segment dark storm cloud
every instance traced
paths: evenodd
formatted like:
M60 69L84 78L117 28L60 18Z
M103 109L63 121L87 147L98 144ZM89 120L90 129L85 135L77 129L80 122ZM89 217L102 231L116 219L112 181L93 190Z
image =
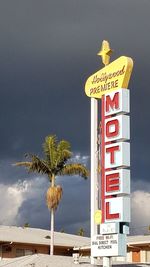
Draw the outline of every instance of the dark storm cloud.
M77 232L77 230L78 230L76 225L80 224L84 229L84 224L88 221L88 228L89 226L90 210L90 201L89 197L90 191L90 180L85 181L81 178L73 177L69 177L65 179L63 179L62 185L64 192L62 205L59 210L56 218L57 222L57 228L59 229L64 228L66 231L71 229ZM88 229L86 225L86 227L85 231L89 233L89 228ZM61 178L60 181L58 182L61 182Z
M124 1L116 0L93 0L68 0L42 1L36 0L28 1L6 0L0 2L0 120L1 124L0 137L0 167L1 171L0 180L1 184L13 184L19 179L24 180L27 176L29 180L33 176L28 174L22 169L11 168L11 163L23 159L23 155L28 151L42 155L42 144L46 135L55 133L60 139L64 138L71 142L73 151L80 152L85 155L89 154L90 148L90 100L84 94L84 84L88 76L95 72L102 67L101 59L96 55L100 48L103 39L108 39L114 52L112 60L121 55L127 55L133 57L135 64L129 87L131 88L131 164L132 178L136 183L131 190L136 190L143 180L143 190L149 180L149 133L150 129L148 112L150 93L149 57L150 37L148 33L150 21L149 15L150 11L150 0L128 0ZM88 205L86 205L86 198L83 198L84 210L80 207L81 197L77 198L78 203L72 202L74 212L72 216L67 213L69 208L68 203L75 192L73 187L66 182L66 188L62 204L65 216L63 217L63 211L59 210L58 214L57 229L63 227L69 229L69 222L74 232L78 224L81 220L84 225L88 225ZM20 208L18 220L22 223L29 217L33 225L46 227L49 223L48 218L41 206L41 201L34 203L33 198L29 197ZM88 188L84 189L83 184L78 184L81 191L80 195L89 194ZM34 217L30 216L37 207L39 202L39 209ZM40 219L40 209L42 214L43 223ZM79 206L79 212L76 211L76 206ZM82 214L78 221L79 213ZM30 205L31 210L27 209Z
M29 180L34 177L35 177L35 174L27 172L25 169L26 168L19 168L15 166L12 165L16 162L17 162L17 159L11 158L13 159L5 160L1 160L0 163L0 184L7 185L9 186L15 184L18 180L22 180L22 181L26 179ZM23 156L20 160L24 160Z
M75 176L73 177L58 178L58 183L62 186L63 190L63 196L55 215L56 230L59 231L63 229L67 232L77 233L80 227L83 227L87 234L89 234L90 203L89 196L90 190L89 186L91 181L86 181L81 178ZM31 181L31 186L35 186L34 187L32 192L32 188L29 189L25 199L18 211L17 221L17 225L22 225L27 222L32 226L40 228L40 227L44 228L49 229L50 225L50 213L46 206L45 199L45 195L49 184L47 180L39 177Z
M31 227L36 227L40 228L40 227L49 229L50 221L50 213L47 208L45 201L45 197L46 191L48 187L48 180L44 179L42 178L44 177L39 177L29 181L30 184L31 182L31 187L29 188L26 196L22 204L18 210L18 213L16 219L16 223L18 226L22 226L27 222L29 223Z
M84 94L84 83L88 75L95 71L101 67L100 59L96 57L102 39L107 37L111 42L118 54L127 53L136 58L136 64L140 66L141 55L140 57L141 46L144 42L145 53L148 48L148 37L144 35L144 30L149 21L148 9L149 5L145 0L145 6L138 1L127 1L123 3L119 1L105 1L105 3L94 0L94 4L89 1L69 1L57 2L25 1L21 3L17 1L6 1L1 4L0 24L1 34L1 48L0 52L1 62L1 96L0 100L2 129L1 134L1 140L7 140L7 144L3 142L1 148L1 155L4 157L19 155L27 151L40 151L39 147L45 136L49 133L56 133L58 136L67 138L71 141L74 150L89 150L89 101ZM144 17L143 24L139 19L139 17Z

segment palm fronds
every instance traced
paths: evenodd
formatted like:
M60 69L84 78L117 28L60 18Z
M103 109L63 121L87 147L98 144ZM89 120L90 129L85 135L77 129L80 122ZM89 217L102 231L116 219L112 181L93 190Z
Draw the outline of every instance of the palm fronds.
M17 162L11 165L16 166L23 166L27 168L31 168L30 167L32 163L33 162Z
M89 172L85 166L81 164L77 163L73 164L68 164L65 166L64 167L60 172L60 175L78 175L84 178L85 179L87 179L89 175Z
M44 141L43 148L44 152L46 161L48 161L48 163L52 171L55 175L63 168L68 159L70 159L72 154L70 150L70 143L64 140L62 140L58 143L55 135L50 135L45 138L45 143Z
M43 147L45 158L45 159L48 163L51 169L54 169L56 163L57 157L57 151L56 153L57 147L57 140L56 135L50 135L45 138L45 143L44 141Z
M57 140L56 135L50 135L45 138L45 141L43 147L44 155L44 159L41 159L37 156L33 154L27 154L27 155L30 159L30 161L22 162L15 163L15 166L23 166L27 168L29 172L35 172L47 175L51 182L52 176L67 175L78 175L84 178L85 180L89 175L89 173L87 169L84 165L77 163L67 164L68 160L71 158L72 154L71 150L70 143L62 139L59 143Z
M32 163L30 168L29 169L30 172L37 172L43 174L47 174L45 175L51 176L52 173L51 170L48 165L46 161L42 159L41 160L38 156L34 155L31 155L31 161Z
M50 177L52 173L51 174L51 170L47 164L47 162L39 158L38 156L34 155L28 155L28 158L29 156L31 160L27 162L28 161L24 162L18 162L12 165L17 166L23 166L28 169L29 172L35 172L48 175Z
M58 143L57 148L57 160L58 164L59 162L67 160L71 158L72 152L70 150L71 148L70 143L64 140L62 140Z

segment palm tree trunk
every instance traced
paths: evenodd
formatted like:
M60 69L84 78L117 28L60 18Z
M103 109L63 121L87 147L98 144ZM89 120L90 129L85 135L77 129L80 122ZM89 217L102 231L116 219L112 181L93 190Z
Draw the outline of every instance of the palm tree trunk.
M53 256L54 254L54 211L55 213L54 208L52 208L51 211L51 236L50 251L50 255ZM51 186L52 188L55 184L55 177L56 176L52 175L51 180Z
M50 251L50 255L53 256L54 252L54 209L51 209L51 238Z

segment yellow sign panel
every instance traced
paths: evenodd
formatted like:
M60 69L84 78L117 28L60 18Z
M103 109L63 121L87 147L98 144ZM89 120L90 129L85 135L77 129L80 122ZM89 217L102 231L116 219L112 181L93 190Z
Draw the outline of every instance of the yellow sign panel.
M97 210L94 215L94 219L96 224L101 224L102 218L102 211L101 210Z
M85 87L85 92L88 97L99 98L100 98L105 94L117 89L122 88L128 88L128 85L132 71L133 65L133 61L130 57L121 56L121 57L117 59L94 74L89 77L86 82Z

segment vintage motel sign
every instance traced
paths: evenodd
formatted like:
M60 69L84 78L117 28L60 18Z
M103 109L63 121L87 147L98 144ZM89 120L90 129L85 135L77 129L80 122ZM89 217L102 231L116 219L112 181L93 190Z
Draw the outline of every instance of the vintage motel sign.
M101 98L105 94L118 89L121 88L127 88L130 78L133 66L133 62L131 58L123 56L122 56L111 63L95 73L88 78L85 85L85 92L88 97Z
M93 217L94 215L94 207L95 199L91 201L91 257L98 257L125 256L126 252L126 235L128 232L128 224L130 221L130 145L130 118L129 114L130 110L130 99L128 86L133 66L133 62L131 58L122 56L109 64L110 56L112 52L107 41L103 41L101 51L98 53L102 58L105 67L95 73L88 78L85 85L85 94L92 99L101 99L101 182L101 216L100 233L95 232ZM98 166L91 164L91 175L93 182L91 179L91 195L93 198L96 194L95 187L92 183L96 183L94 166L98 170ZM91 159L92 163L95 156L93 152L97 150L91 146ZM91 125L93 125L93 119L98 120L97 114L95 111L95 118L91 116ZM96 136L91 131L91 145L92 143L92 136ZM98 129L93 128L93 132Z

